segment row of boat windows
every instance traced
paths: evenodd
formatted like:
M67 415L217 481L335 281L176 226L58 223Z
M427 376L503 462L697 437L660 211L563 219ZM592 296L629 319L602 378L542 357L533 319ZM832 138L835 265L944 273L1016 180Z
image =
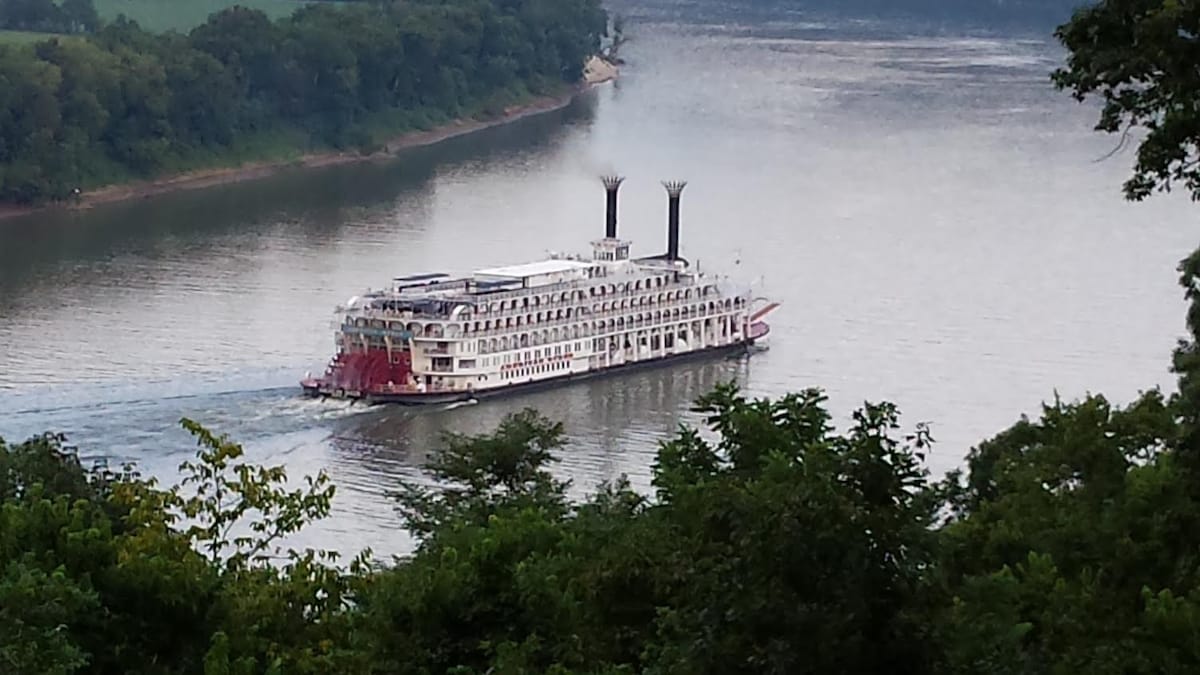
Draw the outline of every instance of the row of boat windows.
M661 325L647 324L640 320L617 319L595 322L597 326L577 325L569 327L537 330L516 335L507 335L486 339L481 339L474 345L480 354L502 352L526 347L563 342L591 336L595 334L601 335L637 331L644 329L670 331L673 324L669 322ZM737 331L737 320L732 314L713 318L708 318L703 321L703 327L713 331L718 328L725 330L730 327ZM690 326L681 322L691 320L682 318L680 323L674 323L675 327L680 329L680 336L685 337ZM369 344L380 346L385 344L381 336L372 336L367 338ZM451 346L450 342L438 342L437 349L449 350ZM696 324L692 324L690 330L695 333L702 329ZM347 336L347 339L356 341L361 338ZM469 345L463 348L471 349Z
M705 298L717 290L710 284L699 288L691 288L662 291L663 287L670 284L666 277L653 277L649 279L626 282L620 282L594 286L586 290L582 289L512 298L477 306L476 313L481 314L535 310L544 306L553 306L559 304L583 304L589 299L597 300L619 295L636 295L641 294L660 304L675 301ZM470 312L465 312L462 318L471 318ZM660 292L654 293L657 288Z
M502 352L542 344L551 344L562 341L575 339L592 335L593 331L587 328L581 329L578 325L570 328L536 331L519 335L479 340L477 349L481 353ZM595 329L595 334L620 333L630 329L637 330L642 325L632 321L627 323L622 319L608 322L607 327ZM720 328L724 331L728 328L737 329L736 321L731 319L705 322L710 330ZM686 339L688 330L679 330L680 337ZM662 330L669 331L669 327L663 327Z
M566 362L557 362L555 363L547 364L518 369L507 372L501 375L510 379L518 379L536 374L541 374L554 371L567 370L570 364ZM475 378L480 382L486 382L490 377L485 374L480 374Z
M586 308L568 308L511 317L504 319L477 321L463 325L463 334L496 329L520 327L526 325L575 319L583 319L593 315L611 312L640 312L645 320L657 321L668 315L675 317L697 315L702 311L715 312L743 307L746 301L742 298L733 298L720 301L711 301L706 304L670 309L649 311L643 309L657 305L652 300L648 302L646 296L638 299L607 302L594 304L590 311Z
M479 362L481 367L486 368L525 363L546 358L566 356L580 352L583 346L581 342L573 343L574 351L571 351L572 344L568 344L514 353L481 358ZM464 367L465 361L460 361L460 367Z
M575 342L571 352L572 344L558 346L481 358L478 362L483 369L518 364L524 364L546 358L555 358L580 354L583 346L582 342ZM677 337L673 332L661 335L640 336L636 339L638 345L656 350L662 348L670 348L676 344L676 337L681 340L686 339L686 333L680 332ZM509 377L515 377L569 368L570 360L561 360L544 364L530 365L508 373ZM634 345L627 335L622 345L615 342L608 344L606 339L592 339L591 349L596 353L604 353L607 346L609 351L614 351L619 348L630 349ZM469 369L474 368L476 361L463 359L459 363L460 368Z
M585 319L593 315L585 308L565 308L500 319L447 324L411 322L405 325L404 329L419 337L456 337L495 330L519 328L542 323ZM599 303L593 306L593 313L599 314L607 312L637 312L632 316L596 321L592 327L600 331L612 327L617 322L653 322L694 318L699 315L744 308L746 302L744 298L738 297L696 305L666 309L642 309L654 305L629 300ZM365 327L384 328L388 325L384 319L357 318L354 325Z
M538 374L543 374L551 372L565 370L569 368L569 362L563 361L514 370L505 374L511 379L526 377Z

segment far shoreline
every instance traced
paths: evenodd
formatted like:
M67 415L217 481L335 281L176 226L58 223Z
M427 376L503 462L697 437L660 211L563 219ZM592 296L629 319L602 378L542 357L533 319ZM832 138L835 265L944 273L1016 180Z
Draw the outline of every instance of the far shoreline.
M44 212L83 210L99 205L149 197L174 192L256 180L274 175L285 170L315 168L388 159L408 149L433 145L443 141L514 122L527 117L548 113L565 108L577 97L596 86L617 79L618 71L615 65L599 57L593 57L587 64L584 79L562 94L539 97L527 103L510 107L494 118L482 120L468 118L460 119L426 130L407 132L385 142L380 150L368 153L348 151L331 151L306 154L297 159L251 162L237 166L199 170L152 179L111 185L84 192L72 203L60 202L31 206L0 204L0 220Z

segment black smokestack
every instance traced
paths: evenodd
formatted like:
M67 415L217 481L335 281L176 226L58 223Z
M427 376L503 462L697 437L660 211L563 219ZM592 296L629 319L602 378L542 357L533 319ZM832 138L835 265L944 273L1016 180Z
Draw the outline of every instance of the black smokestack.
M666 257L670 261L679 260L679 203L680 195L686 185L686 181L670 181L663 183L669 196L668 207L668 241Z
M617 237L617 190L625 178L613 175L601 177L607 192L606 203L606 238L613 239Z

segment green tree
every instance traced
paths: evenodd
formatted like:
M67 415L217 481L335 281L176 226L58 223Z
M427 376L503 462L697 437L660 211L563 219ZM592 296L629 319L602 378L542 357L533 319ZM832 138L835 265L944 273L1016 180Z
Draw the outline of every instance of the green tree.
M423 542L410 561L380 573L362 599L364 627L381 670L486 672L544 672L625 669L629 672L700 673L750 669L754 672L878 672L918 672L931 661L920 621L925 572L932 559L932 500L919 460L930 440L921 427L907 439L896 439L896 412L888 405L864 406L847 435L834 434L819 391L775 400L746 401L733 387L723 387L698 404L720 442L711 445L695 430L685 430L662 447L654 475L659 494L652 500L633 492L624 481L602 487L583 503L567 504L565 487L546 470L561 439L561 427L529 411L507 419L494 434L472 437L452 435L430 465L437 487L410 485L398 495L406 518Z
M92 0L63 0L61 7L62 13L68 24L71 32L82 32L89 33L95 31L100 25L100 19L94 6Z
M652 673L714 673L747 668L764 673L833 672L922 672L926 663L919 612L933 549L930 529L934 507L921 463L931 441L923 425L905 438L894 437L899 424L895 408L887 404L867 405L853 414L853 425L844 435L834 434L823 394L815 389L773 400L748 401L726 385L701 399L697 408L721 439L715 445L689 429L662 448L654 474L659 500L650 512L673 536L660 567L668 587L650 663Z
M240 461L241 448L187 421L201 445L196 461L185 463L183 483L165 490L130 470L85 469L61 437L46 435L12 447L0 441L0 600L0 666L6 672L178 673L191 672L355 672L345 625L351 574L362 568L360 559L344 572L324 564L333 556L319 551L279 551L281 539L327 511L332 491L323 475L306 481L304 487L288 490L283 469L252 466Z
M1100 395L1070 404L1059 401L1045 407L1039 420L1024 420L970 451L967 476L953 471L945 483L949 518L940 531L940 573L955 599L944 612L940 629L952 672L1030 673L1035 672L1159 672L1164 658L1190 664L1199 656L1194 642L1175 642L1145 629L1153 614L1145 601L1148 594L1186 598L1200 583L1193 533L1200 527L1200 509L1191 496L1172 444L1176 434L1175 416L1159 391L1150 391L1125 408L1115 409Z
M1200 42L1200 6L1192 0L1105 0L1076 12L1071 21L1058 28L1056 35L1069 52L1066 66L1055 71L1053 78L1059 88L1068 90L1080 101L1094 96L1103 102L1097 129L1110 133L1122 132L1122 144L1133 131L1140 134L1133 174L1123 186L1129 200L1143 200L1158 190L1167 191L1181 183L1193 200L1200 199L1200 76L1194 67ZM1179 390L1174 406L1180 421L1178 449L1182 466L1191 473L1196 499L1200 500L1200 248L1179 264L1180 280L1190 305L1187 316L1189 338L1180 342L1174 354L1173 369L1178 376Z
M1143 132L1132 177L1124 184L1125 193L1130 199L1141 200L1158 190L1168 190L1180 184L1195 197L1200 197L1200 127L1197 109L1200 101L1200 80L1193 66L1197 57L1197 13L1200 9L1193 0L1103 0L1078 10L1070 22L1058 28L1055 34L1069 52L1066 66L1053 72L1054 83L1081 101L1095 96L1103 103L1096 130L1122 134L1122 145L1132 130Z

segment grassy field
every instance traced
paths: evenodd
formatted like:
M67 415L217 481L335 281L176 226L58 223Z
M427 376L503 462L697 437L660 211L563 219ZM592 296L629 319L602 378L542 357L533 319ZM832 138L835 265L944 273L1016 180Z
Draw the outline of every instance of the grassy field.
M51 37L55 37L55 34L19 31L0 30L0 44L30 44ZM56 36L59 37L69 37L67 36Z
M202 23L213 13L230 6L237 5L260 10L272 18L288 15L303 4L303 0L94 0L96 10L103 20L110 21L122 14L135 21L144 29L157 32L171 30L186 31Z
M238 5L260 10L273 19L288 15L311 0L94 0L95 8L103 21L112 21L122 14L135 21L144 29L155 32L174 30L185 32L207 20L211 14L228 7ZM51 37L66 37L61 34L0 30L0 44L28 44Z

